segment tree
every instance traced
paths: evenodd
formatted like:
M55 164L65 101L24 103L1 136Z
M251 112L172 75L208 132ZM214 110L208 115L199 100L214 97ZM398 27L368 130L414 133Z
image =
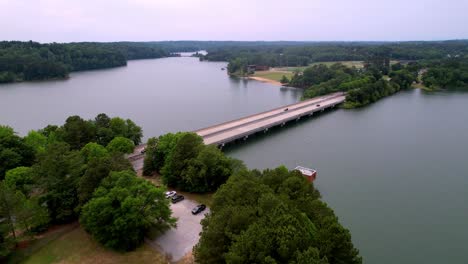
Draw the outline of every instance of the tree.
M291 81L284 75L283 75L280 81L282 84L287 84Z
M4 178L6 171L20 166L30 166L34 161L34 150L23 141L25 140L16 135L13 129L7 126L0 126L0 181Z
M133 141L127 138L118 136L120 137L116 137L106 146L107 150L111 153L119 152L121 153L128 154L133 152L135 146Z
M131 170L132 167L128 160L118 153L110 156L95 157L89 160L87 164L85 173L78 181L78 185L77 189L79 198L80 207L87 203L91 198L93 193L98 187L103 179L107 177L111 171L116 171Z
M10 230L9 228L6 220L2 219L0 222L0 260L3 258L8 256L12 251L14 247L15 243L14 239L13 238L10 234Z
M80 222L88 232L90 232L95 239L106 246L119 250L126 251L133 249L143 242L144 236L151 226L160 231L175 226L176 219L172 218L168 200L164 196L164 189L156 187L144 179L137 178L133 172L127 171L120 172L112 172L109 177L105 178L100 186L95 192L92 199L83 207Z
M184 133L181 137L176 144L174 149L166 158L164 166L161 171L164 183L172 187L179 186L183 186L182 172L187 168L191 159L196 157L201 150L203 146L203 141L201 137L194 133Z
M107 149L103 146L99 144L92 142L87 144L80 150L80 153L83 157L85 162L87 162L94 159L101 158L109 156L109 153Z
M145 148L145 153L143 171L143 175L149 176L150 175L155 171L158 169L157 162L157 154L158 142L158 138L153 137L148 139L147 144Z
M39 132L37 131L31 130L26 137L24 137L25 144L34 149L34 150L36 154L40 153L44 151L47 144L47 137Z
M86 167L82 155L76 151L70 151L69 146L63 142L48 145L45 152L38 157L38 163L33 167L37 174L39 186L43 190L40 199L41 203L46 203L51 220L55 223L63 223L75 219L76 215L75 209L78 204L78 197L76 188L78 179L83 175Z
M183 184L183 189L193 192L205 192L214 191L222 184L226 182L226 181L232 173L231 160L227 157L215 146L204 146L198 154L196 158L191 159L188 163L188 167L182 172Z
M99 145L107 146L107 145L112 139L114 137L113 132L110 127L110 120L111 120L106 114L102 113L97 115L94 121L96 128L96 137L97 143L101 144Z
M109 125L114 137L118 136L127 138L133 141L135 145L137 145L141 143L142 131L141 127L137 126L134 122L129 119L125 120L121 118L117 117L115 117L110 120L110 124Z
M67 119L63 127L64 138L65 142L66 142L70 145L71 149L77 150L80 149L89 142L92 142L95 138L95 129L92 123L84 120L78 116L71 116L67 118Z
M4 179L5 184L11 188L21 191L25 196L29 197L30 194L32 190L34 182L34 172L32 168L30 167L17 167L6 172L5 181Z
M34 229L47 223L49 220L46 209L39 206L36 199L28 199L19 191L6 185L2 182L0 182L0 215L8 225L14 241L17 241L17 229L24 231L23 234L32 234Z

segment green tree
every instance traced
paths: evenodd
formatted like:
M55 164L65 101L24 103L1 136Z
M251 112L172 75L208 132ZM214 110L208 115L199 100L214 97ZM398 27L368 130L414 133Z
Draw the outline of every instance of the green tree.
M189 161L188 165L182 173L183 183L183 189L193 192L205 192L214 191L222 184L226 182L226 181L232 173L231 160L227 157L215 146L204 146L197 156Z
M283 75L280 81L282 84L287 84L291 81L284 75Z
M13 129L7 126L0 126L0 180L3 180L7 170L15 168L21 166L30 166L34 161L35 156L34 154L34 150L23 141L25 140L16 135Z
M114 137L118 136L127 138L133 141L135 145L137 145L141 143L142 133L142 129L129 119L125 120L121 118L117 117L115 117L110 120L110 124L109 125Z
M109 156L109 153L107 149L103 146L99 144L92 142L91 142L87 144L80 150L80 152L83 157L85 162L87 162L92 159L101 158Z
M6 257L12 252L15 245L15 242L13 238L10 234L10 230L8 226L8 224L6 220L2 219L0 222L0 260L5 257Z
M94 121L96 128L96 137L97 143L102 144L100 145L106 146L112 139L114 137L113 132L110 127L110 117L103 113L99 114L98 114L94 120Z
M151 226L157 230L163 230L175 226L176 219L172 218L168 200L164 197L164 189L156 187L150 183L142 179L136 177L135 173L128 171L122 172L112 172L110 176L106 178L102 181L101 185L95 192L92 199L83 207L80 222L88 232L92 234L95 239L106 246L119 250L125 251L134 249L143 242L144 237Z
M14 241L17 241L17 231L20 230L24 231L23 234L32 234L34 228L44 225L49 222L46 209L39 206L36 199L28 199L19 191L6 185L2 182L0 182L0 216L7 225Z
M46 136L37 131L31 130L26 137L24 137L25 144L29 146L34 149L36 154L40 153L44 151L48 140Z
M118 136L120 137L116 137L106 146L107 150L111 153L119 152L121 153L128 154L133 152L135 146L133 141L127 138Z
M203 139L195 133L184 133L181 137L177 142L172 152L170 152L165 161L164 167L161 170L163 180L165 184L172 187L179 186L183 186L182 173L189 165L190 160L196 157L203 147Z
M33 188L34 180L34 172L32 168L30 167L17 167L6 172L5 181L4 179L5 184L11 188L21 191L25 196L29 197L30 194Z
M149 176L150 175L154 172L158 170L157 159L158 140L159 139L154 137L148 139L147 144L145 148L145 153L143 171L143 175Z
M128 160L118 153L117 153L110 156L96 157L93 158L88 161L84 175L78 180L78 192L80 207L87 203L91 198L93 193L98 187L103 179L107 177L111 171L116 171L131 170L132 167Z
M78 197L76 188L78 180L84 172L86 168L84 160L81 154L76 151L70 151L69 146L65 143L61 142L47 145L46 152L38 156L38 164L35 164L34 169L37 174L39 186L42 188L41 197L41 203L46 203L51 220L55 223L61 223L70 221L76 218L75 208L78 204Z
M71 116L67 118L67 119L63 127L63 133L65 142L66 142L70 145L71 149L77 150L80 149L89 142L94 141L95 137L95 128L91 122L84 120L78 116Z

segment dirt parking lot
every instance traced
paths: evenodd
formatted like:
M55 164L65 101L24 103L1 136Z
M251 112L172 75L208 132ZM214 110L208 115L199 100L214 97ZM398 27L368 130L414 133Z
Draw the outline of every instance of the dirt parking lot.
M166 232L155 239L148 242L153 246L162 249L167 255L171 257L173 262L180 260L183 256L192 251L193 246L198 243L200 233L202 229L200 222L209 211L209 208L197 215L192 215L191 210L198 204L194 201L186 199L175 204L171 204L171 208L173 212L173 216L177 218L177 228L171 229Z

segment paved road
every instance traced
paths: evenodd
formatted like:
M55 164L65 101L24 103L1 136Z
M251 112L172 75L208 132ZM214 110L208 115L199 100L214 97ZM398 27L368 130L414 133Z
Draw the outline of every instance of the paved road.
M343 93L334 93L326 96L318 97L308 100L304 101L294 104L288 105L278 108L264 112L234 120L206 128L195 131L199 136L206 137L212 134L217 133L243 125L257 121L277 115L282 114L287 107L289 112L291 111L302 108L306 106L312 105L324 100L338 97L343 95Z
M154 240L148 242L152 245L162 249L166 254L172 257L172 261L179 261L183 256L192 251L193 246L197 244L199 239L199 234L202 229L200 222L205 216L204 214L209 213L209 207L203 212L197 215L192 215L191 210L198 204L191 200L186 199L176 204L171 204L171 208L173 212L174 217L178 218L177 224L177 228L168 230Z
M345 96L334 96L336 97L327 98L319 104L314 103L310 104L310 103L305 106L301 105L295 109L291 109L287 111L283 111L279 114L272 114L259 120L235 126L229 129L222 129L220 132L211 134L203 137L205 145L226 143L235 139L243 137L271 127L307 114L316 111L335 105L345 100ZM227 126L230 124L222 125L223 126Z

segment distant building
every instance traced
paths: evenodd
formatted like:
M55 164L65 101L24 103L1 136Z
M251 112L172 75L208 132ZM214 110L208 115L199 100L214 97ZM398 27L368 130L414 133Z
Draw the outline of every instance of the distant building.
M296 170L300 172L301 172L302 175L306 177L308 181L312 183L316 178L317 174L317 171L313 169L307 168L300 166L298 166L294 169Z
M269 66L263 65L249 65L248 64L247 69L248 74L254 74L256 70L257 71L267 71L271 68Z

